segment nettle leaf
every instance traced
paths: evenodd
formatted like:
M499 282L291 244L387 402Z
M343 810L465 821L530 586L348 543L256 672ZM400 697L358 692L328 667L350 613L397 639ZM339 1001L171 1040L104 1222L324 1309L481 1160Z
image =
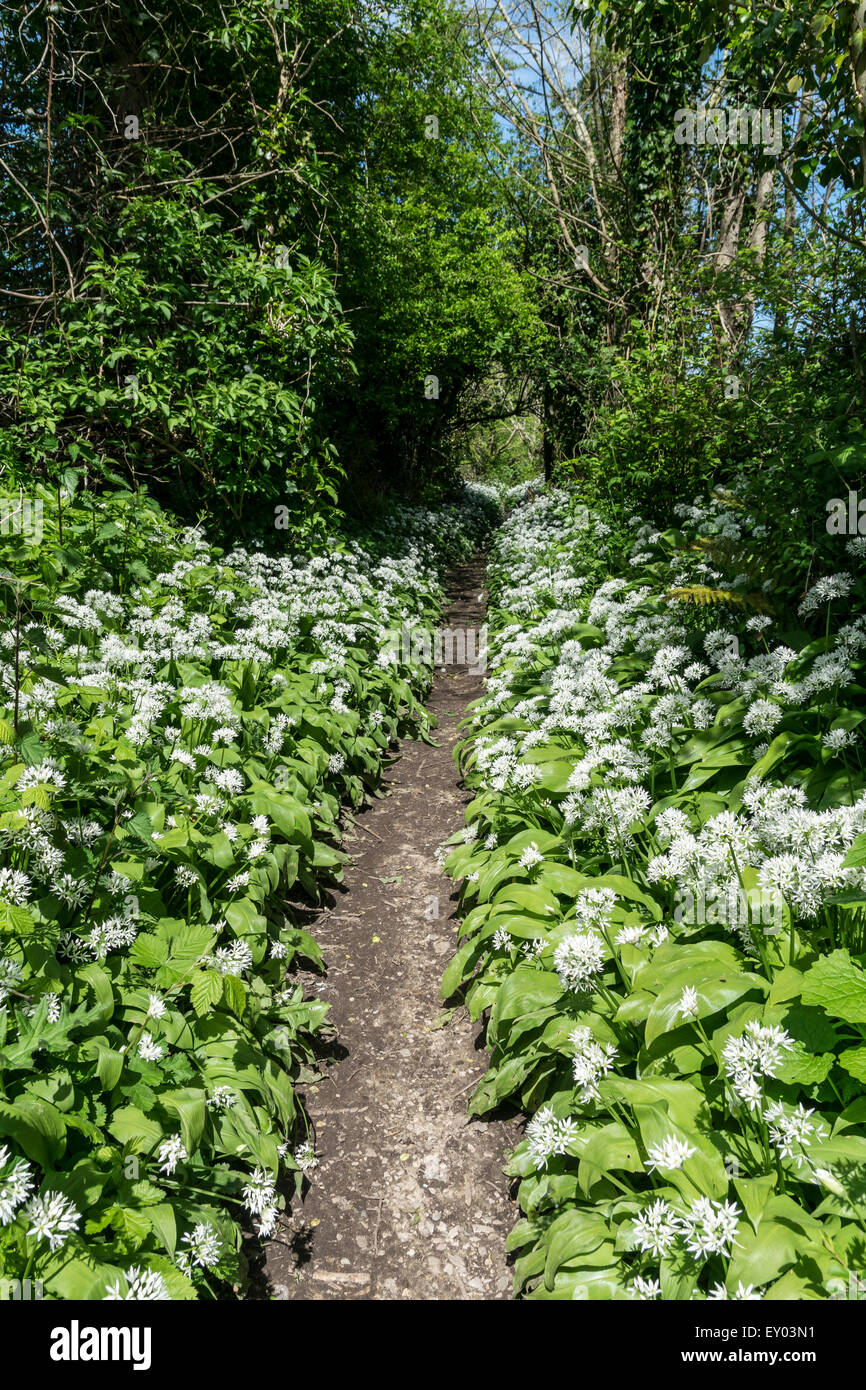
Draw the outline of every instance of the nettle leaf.
M151 933L141 932L134 940L129 950L129 958L137 964L150 968L157 968L165 964L169 956L169 946L166 940Z
M219 1003L223 996L223 977L216 971L195 972L192 978L190 997L194 1009L197 1015L201 1016L209 1012L212 1007Z
M805 981L802 992L802 1000L806 1004L820 1005L832 1016L855 1024L866 1023L866 972L852 960L847 950L838 949L818 960L805 974Z

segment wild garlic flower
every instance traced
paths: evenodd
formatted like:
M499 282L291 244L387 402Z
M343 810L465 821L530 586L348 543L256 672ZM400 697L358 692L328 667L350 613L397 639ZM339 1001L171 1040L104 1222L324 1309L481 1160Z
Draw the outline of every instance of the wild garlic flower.
M651 1253L656 1259L662 1259L669 1253L679 1234L678 1219L675 1212L664 1199L659 1198L646 1208L633 1220L633 1233L638 1249Z
M722 1301L727 1300L750 1301L763 1301L763 1293L752 1285L744 1285L740 1279L735 1292L729 1294L725 1286L719 1282L713 1285L707 1295L708 1300Z
M802 1167L807 1161L806 1156L797 1150L806 1149L814 1140L819 1142L827 1137L828 1131L820 1122L811 1118L815 1111L799 1104L792 1110L787 1110L779 1101L773 1101L763 1110L763 1118L767 1125L770 1142L782 1157L795 1160L798 1167Z
M655 1300L661 1296L661 1286L658 1280L636 1276L632 1282L632 1288L631 1297L640 1300Z
M314 1170L318 1165L319 1161L315 1153L314 1145L308 1141L295 1150L293 1155L294 1159L300 1170L304 1173Z
M192 1231L185 1234L182 1241L189 1247L179 1252L177 1263L187 1273L190 1265L198 1265L204 1268L211 1268L218 1264L222 1242L215 1228L209 1222L200 1222Z
M722 1051L723 1066L736 1096L753 1110L760 1109L762 1102L762 1082L765 1077L775 1078L783 1062L783 1052L793 1047L793 1040L785 1030L775 1025L765 1026L752 1019L740 1036L729 1038Z
M624 926L616 936L615 940L617 945L621 946L625 945L640 946L643 942L648 930L646 927L639 925Z
M11 990L15 989L21 979L22 967L20 963L12 958L0 954L0 1006L5 1001Z
M696 1153L698 1149L673 1135L669 1135L659 1144L648 1147L647 1152L649 1161L646 1166L648 1170L663 1169L670 1171L681 1169L684 1163Z
M243 1190L243 1200L248 1210L255 1215L262 1213L266 1207L273 1205L275 1194L275 1179L265 1168L257 1167L253 1172Z
M751 704L743 719L743 725L747 733L753 736L764 736L772 733L784 717L784 711L776 704L765 699L758 699Z
M19 1157L10 1157L10 1151L4 1144L0 1149L0 1226L9 1224L15 1217L17 1210L28 1197L35 1181L32 1168L25 1160Z
M211 1095L207 1098L206 1103L207 1107L220 1110L229 1108L235 1104L237 1098L235 1094L229 1086L221 1085L217 1085L214 1089Z
M685 1018L697 1017L699 1012L699 997L696 988L691 986L686 986L683 990L676 1009L676 1014L681 1015Z
M799 606L798 613L801 617L807 616L825 604L837 598L844 597L850 593L854 583L850 575L843 572L819 579L816 583L806 594Z
M132 1266L125 1273L126 1292L121 1292L121 1279L119 1278L112 1284L106 1284L102 1301L170 1301L171 1297L163 1276L159 1272Z
M612 1043L599 1043L588 1026L575 1028L570 1035L570 1040L575 1049L573 1060L573 1073L575 1082L580 1088L581 1099L586 1102L599 1099L598 1080L613 1070L617 1049Z
M5 867L0 870L0 900L17 906L23 906L29 899L31 892L31 882L27 874L19 870Z
M558 1119L551 1106L543 1106L528 1123L525 1135L529 1153L537 1167L546 1168L548 1161L554 1156L564 1154L569 1144L576 1137L576 1121L570 1117Z
M38 1241L47 1241L51 1251L55 1251L61 1247L80 1222L81 1216L74 1204L62 1193L47 1191L29 1199L23 1210L23 1214L29 1224L28 1237L33 1237Z
M154 1041L150 1033L145 1031L139 1040L138 1047L138 1053L139 1057L148 1062L155 1062L161 1059L164 1054L164 1049L162 1045Z
M223 975L233 975L240 976L252 967L252 951L246 941L237 940L229 947L218 947L213 954L210 964Z
M705 1258L712 1254L727 1256L734 1241L738 1224L742 1214L740 1208L733 1202L715 1202L706 1197L699 1197L692 1202L688 1212L678 1218L677 1223L687 1249L697 1258Z
M851 731L836 727L823 736L822 741L823 747L832 753L842 752L846 748L854 745L856 741L855 735Z
M179 1162L187 1160L188 1155L180 1136L175 1135L162 1143L159 1148L157 1157L159 1170L169 1176L173 1174Z
M536 842L532 841L523 851L519 860L519 866L524 869L529 869L542 862L544 857L539 850Z
M583 932L566 936L555 949L553 961L562 988L567 990L584 991L595 988L596 976L602 972L607 954L607 949L603 939L593 933Z

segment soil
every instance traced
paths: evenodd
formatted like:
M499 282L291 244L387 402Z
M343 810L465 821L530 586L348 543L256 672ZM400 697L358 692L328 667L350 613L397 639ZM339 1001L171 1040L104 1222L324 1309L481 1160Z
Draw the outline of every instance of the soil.
M421 741L405 740L383 783L386 794L358 816L344 846L353 857L336 903L309 924L328 964L326 977L310 976L313 987L329 1002L339 1044L321 1082L307 1087L304 1100L314 1126L318 1164L303 1202L297 1202L265 1249L264 1298L330 1300L506 1300L512 1295L504 1241L518 1214L502 1171L505 1154L521 1137L518 1119L477 1120L467 1117L467 1098L487 1067L479 1028L461 1008L443 1025L441 975L458 941L452 886L437 864L435 849L462 825L462 811L469 799L451 757L466 704L482 693L482 675L467 666L447 665L436 673L427 706L437 718L434 748ZM484 623L483 562L460 566L451 576L445 624L469 631Z

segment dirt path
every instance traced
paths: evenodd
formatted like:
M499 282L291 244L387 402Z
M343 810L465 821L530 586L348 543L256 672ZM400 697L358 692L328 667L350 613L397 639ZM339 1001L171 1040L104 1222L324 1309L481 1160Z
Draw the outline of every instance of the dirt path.
M435 848L459 827L468 795L462 791L451 756L466 703L481 693L481 677L467 668L451 665L437 673L428 706L438 718L437 747L406 740L385 782L390 794L361 815L345 846L354 858L345 875L346 892L311 927L328 963L327 981L316 986L330 1003L341 1054L321 1084L307 1088L306 1102L315 1126L319 1162L306 1201L298 1203L267 1250L266 1271L273 1297L309 1299L509 1299L512 1279L505 1263L504 1240L517 1214L501 1170L505 1151L518 1141L517 1123L468 1121L465 1107L474 1083L487 1069L478 1029L461 1009L446 1027L438 1028L440 977L457 940L450 882L436 865ZM446 622L456 628L477 628L483 621L483 566L477 563L460 567L451 578Z

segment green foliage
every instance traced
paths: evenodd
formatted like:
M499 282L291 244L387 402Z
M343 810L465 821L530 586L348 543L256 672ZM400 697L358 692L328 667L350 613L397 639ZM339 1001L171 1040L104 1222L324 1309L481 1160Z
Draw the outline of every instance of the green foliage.
M430 677L430 665L395 641L404 623L428 634L441 602L440 566L476 548L497 511L489 494L466 494L451 508L384 512L378 531L278 558L236 547L228 554L174 524L140 493L73 499L39 488L40 531L3 537L2 642L10 657L0 674L0 1189L0 1275L41 1280L49 1299L97 1299L147 1278L172 1299L222 1296L245 1285L244 1225L267 1235L316 1160L295 1085L316 1078L316 1037L325 1026L328 1005L292 978L299 961L321 967L320 948L298 921L293 901L317 902L324 884L339 882L345 857L339 847L341 806L362 804L398 734L427 724L418 700Z
M519 504L498 537L491 569L492 694L476 703L456 755L475 794L464 831L452 837L446 871L461 884L461 943L443 978L442 997L462 999L474 1019L488 1013L489 1069L470 1100L470 1113L484 1115L509 1100L530 1115L527 1133L508 1161L524 1216L511 1235L516 1291L532 1299L735 1298L748 1288L771 1300L828 1298L863 1273L863 1211L858 1197L866 1152L861 1086L866 1018L866 894L863 887L865 774L858 731L862 722L862 648L849 649L849 611L863 603L862 580L819 607L820 637L810 641L811 604L800 619L778 613L772 588L762 617L738 601L746 581L726 564L773 541L765 524L731 494L677 509L683 525L660 533L635 519L605 522L574 497L548 492ZM702 606L690 602L712 545L718 602ZM775 1056L744 1066L736 1060L754 1034ZM832 867L812 838L832 825L840 848Z

